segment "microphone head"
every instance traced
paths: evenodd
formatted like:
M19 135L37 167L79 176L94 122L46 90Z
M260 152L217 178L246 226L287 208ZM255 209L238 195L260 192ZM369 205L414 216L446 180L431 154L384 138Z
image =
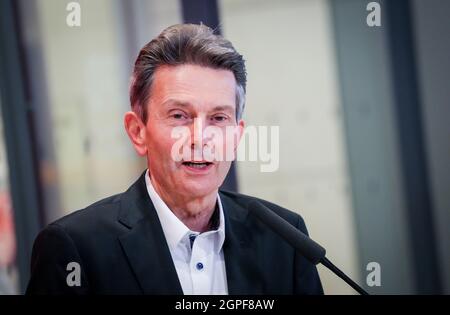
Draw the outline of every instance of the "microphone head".
M263 223L272 229L276 233L284 239L300 252L300 253L312 263L316 265L324 259L326 251L323 247L311 239L304 233L299 230L290 223L271 210L260 202L253 199L247 206L248 210Z

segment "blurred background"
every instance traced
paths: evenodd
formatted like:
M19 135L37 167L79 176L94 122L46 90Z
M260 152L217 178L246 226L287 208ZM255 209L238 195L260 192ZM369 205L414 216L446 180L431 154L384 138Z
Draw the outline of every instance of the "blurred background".
M0 0L0 11L0 294L19 294L24 292L28 279L32 244L39 230L52 221L107 196L124 191L145 170L145 161L137 157L124 131L122 117L129 108L128 85L134 59L142 46L170 25L185 22L204 23L226 36L247 61L248 82L245 118L248 125L280 126L280 163L277 172L262 173L258 162L236 162L225 183L226 188L266 199L298 212L304 217L311 236L327 249L327 257L372 294L450 294L450 57L450 0L412 0L378 1L381 25L370 27L367 23L369 1L359 0L95 0ZM355 294L352 289L326 269L318 266L326 294ZM371 271L366 269L370 262L377 262L381 269L381 286L368 286L367 279ZM68 15L75 10L67 5L72 2L79 5L81 26L67 25Z

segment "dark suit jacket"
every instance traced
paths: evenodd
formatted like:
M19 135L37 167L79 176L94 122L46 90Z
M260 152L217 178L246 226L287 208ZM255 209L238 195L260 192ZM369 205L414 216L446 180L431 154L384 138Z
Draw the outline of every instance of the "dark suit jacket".
M73 213L47 226L37 237L33 249L31 267L31 276L26 294L183 294L164 234L155 209L147 192L143 174L126 192L107 198L79 211ZM255 198L231 192L220 191L225 220L225 241L223 246L229 294L323 294L321 283L315 266L308 261L281 238L248 212L246 204ZM274 204L258 199L261 202L302 231L307 233L304 221L299 215ZM73 269L66 269L69 262L78 262L81 268L81 286L67 286L66 278Z

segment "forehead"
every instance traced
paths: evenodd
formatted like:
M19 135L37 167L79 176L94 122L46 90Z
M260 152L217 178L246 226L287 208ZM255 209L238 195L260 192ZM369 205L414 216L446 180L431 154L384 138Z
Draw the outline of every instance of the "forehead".
M236 94L236 81L234 75L230 70L216 69L195 65L185 64L187 65L169 66L159 66L155 72L152 85L151 98L152 103L157 103L161 104L171 99L175 99L181 102L191 103L192 105L205 106L230 105L235 106Z

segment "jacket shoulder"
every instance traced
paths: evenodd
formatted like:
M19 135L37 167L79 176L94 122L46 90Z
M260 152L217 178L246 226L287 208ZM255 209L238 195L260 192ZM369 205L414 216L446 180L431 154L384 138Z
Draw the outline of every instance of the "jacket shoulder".
M247 209L248 205L251 201L257 201L270 209L285 220L298 227L303 227L305 224L302 216L298 213L271 202L264 199L239 193L226 190L220 190L223 196L232 200L241 206Z
M69 214L64 216L49 224L49 226L57 226L63 229L70 234L77 234L80 232L94 232L103 226L107 226L115 223L117 218L118 212L120 207L120 203L123 193L121 193L103 199L92 204L83 209L75 211Z

